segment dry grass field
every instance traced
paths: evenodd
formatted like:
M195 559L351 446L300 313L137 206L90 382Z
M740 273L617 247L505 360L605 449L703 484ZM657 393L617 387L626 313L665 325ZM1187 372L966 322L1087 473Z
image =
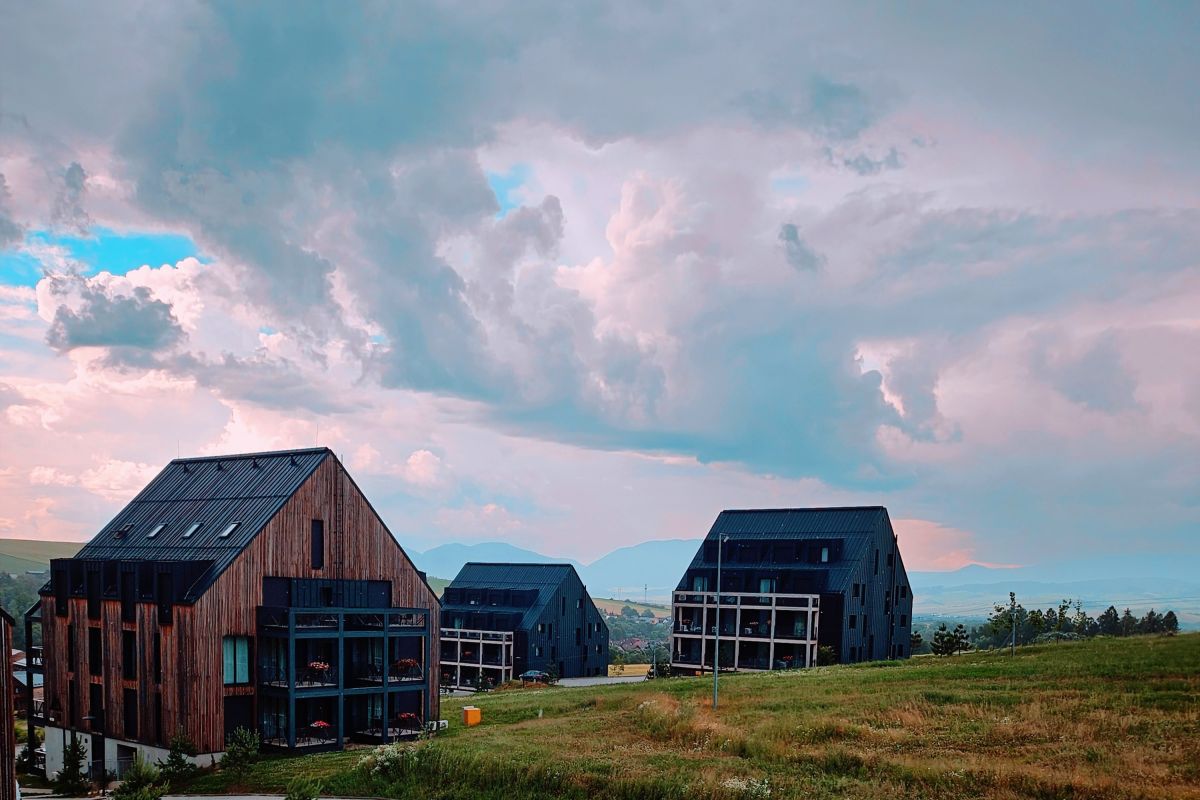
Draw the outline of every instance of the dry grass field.
M996 652L777 673L723 676L720 709L712 711L710 680L687 678L599 688L555 688L444 701L444 716L453 721L448 734L415 746L393 767L375 773L356 766L364 751L265 761L243 790L282 790L289 775L302 773L322 778L329 793L415 798L634 798L736 800L763 798L1128 798L1200 798L1200 634L1158 638L1107 639L1019 648L1015 658ZM484 724L471 730L459 726L457 708L465 701L483 707ZM223 775L199 778L190 791L230 789Z

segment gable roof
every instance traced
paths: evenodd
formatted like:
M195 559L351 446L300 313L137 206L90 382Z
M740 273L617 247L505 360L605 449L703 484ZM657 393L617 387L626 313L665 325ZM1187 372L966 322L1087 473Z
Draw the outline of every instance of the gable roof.
M510 589L532 589L538 592L537 598L531 606L514 608L486 607L492 611L514 611L522 613L521 628L531 627L549 604L558 588L572 576L579 580L574 567L568 564L500 563L469 562L463 566L459 573L447 588ZM443 594L443 612L455 609L467 611L480 611L481 607L447 603Z
M705 539L705 543L717 541L721 537L728 537L730 541L820 541L839 540L841 544L841 557L829 563L764 564L762 568L772 570L800 570L818 574L823 579L825 591L838 592L847 590L859 565L871 552L884 531L891 536L891 526L886 508L879 506L847 507L725 510L719 514ZM707 560L703 543L687 569L712 568L716 562ZM686 572L677 588L680 592L688 589ZM727 563L730 568L746 568L745 564Z
M196 458L174 459L73 557L77 559L143 562L200 562L208 565L189 595L195 597L229 566L332 452L328 447ZM237 526L224 536L220 535L236 522Z

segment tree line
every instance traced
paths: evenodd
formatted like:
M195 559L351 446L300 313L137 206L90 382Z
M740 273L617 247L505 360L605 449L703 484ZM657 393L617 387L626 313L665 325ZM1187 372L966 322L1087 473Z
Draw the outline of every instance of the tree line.
M1139 618L1128 608L1121 612L1113 605L1094 618L1085 611L1081 600L1064 599L1054 607L1026 609L1011 592L1008 604L995 604L985 623L968 631L962 623L949 630L944 622L933 634L932 641L926 642L921 633L912 633L912 653L929 652L939 655L948 655L972 648L989 649L1008 646L1060 640L1083 639L1098 636L1117 637L1158 634L1176 634L1179 629L1178 617L1172 609L1162 613L1152 608Z

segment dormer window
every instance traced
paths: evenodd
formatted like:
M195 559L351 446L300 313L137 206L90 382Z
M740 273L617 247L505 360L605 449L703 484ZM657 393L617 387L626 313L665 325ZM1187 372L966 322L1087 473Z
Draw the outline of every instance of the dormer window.
M827 563L829 560L829 547L821 547L820 558L821 563Z
M127 524L119 528L115 533L115 538L120 539L124 538L132 531L134 526L131 524Z
M219 534L219 538L226 538L236 530L241 525L240 521L236 521L228 524Z
M167 523L160 523L153 528L147 535L148 540L154 538L167 527Z
M183 534L182 538L190 538L194 534L202 527L203 523L194 523Z

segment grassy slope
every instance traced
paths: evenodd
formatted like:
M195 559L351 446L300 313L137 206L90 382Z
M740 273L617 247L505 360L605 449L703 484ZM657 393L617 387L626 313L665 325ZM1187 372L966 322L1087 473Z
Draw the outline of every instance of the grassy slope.
M40 570L47 569L52 558L72 558L84 543L76 542L47 541L0 538L0 572L20 573L29 570Z
M767 779L771 798L812 797L1165 798L1200 797L1200 635L1106 640L1020 648L1016 658L989 653L768 674L723 676L720 711L711 711L711 680L677 679L614 687L502 692L443 702L443 714L452 725L394 780L377 779L354 767L362 751L266 761L243 789L280 791L289 777L302 772L325 779L327 793L432 798L742 798L763 797L745 781ZM458 724L458 708L469 702L483 707L484 724L470 730ZM194 793L230 788L224 775L212 774L189 787Z

